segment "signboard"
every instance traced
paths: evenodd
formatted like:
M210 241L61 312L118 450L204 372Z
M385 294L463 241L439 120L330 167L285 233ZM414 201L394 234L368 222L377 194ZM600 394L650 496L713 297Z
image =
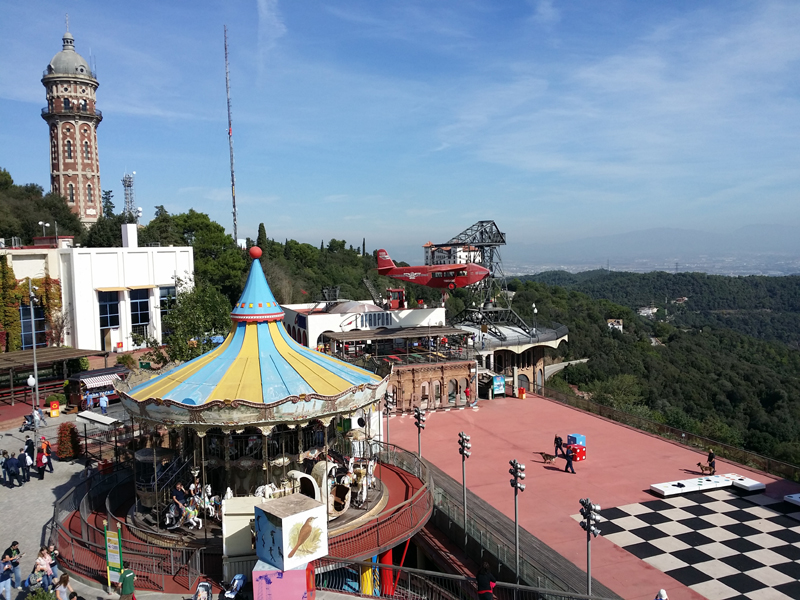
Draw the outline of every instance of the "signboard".
M494 375L493 378L493 392L496 396L498 394L505 395L505 377L501 375Z
M59 417L60 413L60 404L58 401L54 401L50 403L50 417L53 418Z
M106 546L107 572L108 585L110 586L114 583L119 583L120 575L123 569L122 563L121 542L121 532L120 525L117 523L117 532L115 533L108 530L107 521L104 521L104 526Z
M278 499L273 499L259 506L254 507L256 541L255 546L257 557L262 561L281 571L289 571L306 565L310 562L328 554L328 544L325 506L318 502L302 494L292 494Z

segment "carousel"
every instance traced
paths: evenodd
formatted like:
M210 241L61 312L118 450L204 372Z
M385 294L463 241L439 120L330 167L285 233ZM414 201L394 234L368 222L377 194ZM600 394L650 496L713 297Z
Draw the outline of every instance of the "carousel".
M202 519L219 519L220 499L245 496L278 498L297 493L306 495L328 507L328 520L351 521L346 513L380 506L380 482L375 481L375 461L362 450L373 429L380 426L378 404L386 392L388 379L298 344L283 327L284 312L274 298L260 264L261 249L252 246L249 253L253 260L242 296L231 313L232 329L222 344L210 352L145 380L143 373L115 385L126 412L148 430L134 454L136 500L131 515L134 525L154 531L200 529L208 530ZM184 486L189 514L180 514L172 500L178 482Z

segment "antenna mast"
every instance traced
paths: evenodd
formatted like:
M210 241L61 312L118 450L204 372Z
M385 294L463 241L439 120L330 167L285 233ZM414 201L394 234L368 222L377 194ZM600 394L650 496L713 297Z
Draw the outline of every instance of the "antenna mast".
M224 30L225 67L226 79L227 108L228 122L228 129L230 160L231 182L232 205L233 223L233 236L238 247L238 231L237 214L235 194L234 150L233 147L231 108L230 83L228 53L227 28L225 24Z
M135 174L135 170L132 174L125 173L122 179L122 183L124 190L124 200L125 204L123 212L127 215L132 216L136 215L135 197L134 188L134 178Z

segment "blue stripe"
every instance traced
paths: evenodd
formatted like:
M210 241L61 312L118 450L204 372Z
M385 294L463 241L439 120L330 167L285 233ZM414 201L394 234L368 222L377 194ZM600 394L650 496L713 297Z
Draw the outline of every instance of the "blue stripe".
M365 370L363 375L354 371L344 363L332 357L312 350L298 343L292 338L280 323L278 328L283 338L289 345L293 349L316 364L335 374L354 385L358 385L364 383L378 383Z
M257 323L258 331L259 357L261 364L262 387L264 403L269 403L284 399L289 396L305 393L314 393L314 389L306 382L278 351L272 339L269 328L269 323L265 322ZM283 330L282 326L278 323L278 329Z
M169 393L169 399L191 405L200 405L213 398L209 398L214 389L239 355L244 339L246 323L238 323L233 333L233 338L225 351L196 373L185 380Z

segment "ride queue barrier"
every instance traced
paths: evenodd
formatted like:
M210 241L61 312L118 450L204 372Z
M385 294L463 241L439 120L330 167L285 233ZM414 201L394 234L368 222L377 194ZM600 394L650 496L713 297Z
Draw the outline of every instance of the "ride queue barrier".
M471 577L434 572L379 563L338 560L325 557L314 562L316 589L343 593L359 597L379 598L391 600L406 600L415 598L431 600L478 600L476 579ZM603 597L507 583L498 581L493 591L495 600L612 600ZM362 574L365 569L371 569L373 574L370 590L364 587ZM392 585L383 586L380 584L388 578L392 577Z

